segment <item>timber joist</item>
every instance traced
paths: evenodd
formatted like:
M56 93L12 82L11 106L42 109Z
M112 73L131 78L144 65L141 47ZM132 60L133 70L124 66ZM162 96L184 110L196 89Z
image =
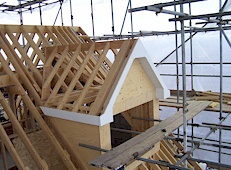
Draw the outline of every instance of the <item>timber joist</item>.
M101 155L101 153L86 153L83 148L78 147L78 142L83 141L93 143L111 150L110 123L100 125L88 124L46 116L47 122L43 118L40 106L55 110L62 110L81 115L91 117L99 117L106 112L109 101L114 89L118 94L117 99L113 95L115 102L111 114L115 116L120 113L130 125L132 130L141 131L141 135L136 136L125 143L95 160L90 163L100 167L118 168L121 164L128 165L129 169L165 169L160 166L138 161L133 162L134 152L147 158L158 158L168 161L173 164L177 162L173 157L173 152L169 151L169 147L165 142L159 143L164 137L162 129L165 128L169 133L182 124L181 111L171 118L163 121L159 124L132 119L132 117L138 117L150 119L159 119L159 105L154 80L156 75L146 57L146 53L142 51L141 56L135 56L132 50L143 47L140 41L134 39L130 40L125 40L93 42L80 27L38 26L0 25L0 103L4 111L9 116L10 134L6 130L6 126L0 125L0 134L3 144L7 148L19 169L55 169L60 166L69 170L95 168L88 165L89 161ZM208 105L208 102L198 102L189 105L189 119L194 116ZM122 76L124 80L120 84L120 90L118 83ZM179 145L180 144L174 143L171 145ZM84 131L75 132L80 129Z
M19 168L24 169L36 166L40 169L52 169L48 163L44 160L42 155L38 154L37 150L25 131L35 132L41 129L56 151L62 163L69 169L75 169L79 165L74 165L69 155L61 146L42 117L40 108L37 106L44 106L71 111L85 113L95 115L100 115L107 95L114 80L124 60L129 53L131 48L136 40L126 40L103 42L93 42L80 27L36 26L0 25L0 76L1 97L1 104L5 112L8 116L12 126L12 133L16 132L18 137L36 164L30 165L22 161L21 156L18 156L14 143L7 139L3 140L4 144L12 155L12 157ZM1 138L7 136L3 126L1 124ZM108 55L113 58L115 65L109 60Z

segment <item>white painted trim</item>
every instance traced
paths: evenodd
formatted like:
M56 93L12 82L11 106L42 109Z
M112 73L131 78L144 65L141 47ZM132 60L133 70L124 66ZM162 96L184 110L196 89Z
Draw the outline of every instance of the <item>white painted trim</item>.
M160 76L158 72L151 60L146 50L141 41L141 40L138 39L132 52L128 59L128 60L123 70L121 70L121 75L118 79L117 84L115 84L115 87L112 93L108 103L104 112L101 116L97 116L80 113L72 112L45 107L41 107L41 108L45 115L73 121L89 124L93 125L102 126L109 123L113 122L113 107L117 97L131 67L133 62L136 58L138 58L143 68L146 72L156 89L156 94L157 98L161 98L159 99L165 98L170 96L170 92L165 85Z

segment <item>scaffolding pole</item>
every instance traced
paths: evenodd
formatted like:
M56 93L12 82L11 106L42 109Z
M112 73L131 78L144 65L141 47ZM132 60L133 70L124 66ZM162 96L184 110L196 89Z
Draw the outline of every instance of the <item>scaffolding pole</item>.
M209 135L217 130L215 127L213 128L211 128L209 132L199 141L196 143L195 143L194 147L189 150L191 151L185 152L185 153L181 158L176 164L178 167L183 161L187 160L187 159L192 152L198 148ZM227 116L222 118L219 123L219 124L223 124L221 123L226 120L226 118L230 115L228 114Z
M73 15L72 4L72 0L68 1L70 2L70 8L71 22L71 26L73 26L73 19L74 19Z
M194 88L194 80L193 73L194 75L193 64L193 49L192 45L193 47L192 34L192 27L191 29L192 25L192 20L189 20L190 32L190 57L191 63L190 61L191 71L190 69L191 73L191 89L193 92ZM191 126L191 137L193 141L194 132L194 128L195 127ZM189 15L193 14L192 13L191 8L191 1L189 4ZM194 121L194 118L192 118L191 122L193 125ZM193 144L190 146L193 147ZM192 154L193 156L193 153Z
M53 25L54 26L57 20L59 14L61 11L61 21L63 26L63 19L62 12L62 8L63 0L58 1L60 2L60 6L57 14L54 22Z
M40 20L40 25L43 25L42 20L42 14L41 5L41 1L39 0L39 8Z
M114 13L113 4L113 0L111 0L111 13L112 23L112 27L113 39L115 39L115 32L114 19Z
M185 63L186 59L185 52L185 39L184 24L184 20L183 20L179 23L181 23L181 42L182 46L181 50L182 54L182 80L183 96L183 136L184 151L186 154L187 150L187 109L186 92L186 67ZM180 4L180 13L183 13L184 11L183 6L184 5ZM184 167L187 167L187 162L188 161L184 160Z
M93 6L93 0L91 0L91 15L92 23L92 27L93 39L95 39L95 33L94 20Z
M133 37L133 17L132 13L130 13L130 17L131 25L131 29L132 39ZM132 9L132 2L133 1L129 0L130 4L130 9Z
M231 43L229 39L224 31L224 30L220 24L219 28L220 26L220 30L223 35L225 38L230 48L231 48Z
M120 36L122 36L122 32L124 27L125 22L128 11L129 6L130 4L130 0L128 0L128 2L125 13L124 17L121 28L120 32ZM132 32L133 32L133 31L132 30Z
M179 75L178 77L179 73L179 60L178 47L177 49L178 45L178 39L177 26L177 22L174 22L175 32L175 44L176 52L175 50L176 54L176 71L177 75L176 78L177 94L177 104L179 104L179 95L180 97L179 88ZM178 126L177 131L178 136L177 134L178 138L179 136L180 130ZM174 10L176 13L176 6L174 3ZM177 108L177 111L179 111L179 108ZM176 18L177 16L175 15L174 17ZM176 2L176 0L173 1Z
M191 170L188 168L182 167L171 164L165 161L158 161L144 158L140 157L135 157L136 160L143 161L149 163L156 164L162 166L169 167L171 169L186 170Z
M20 21L20 25L23 25L23 21L22 8L21 0L18 0L19 6L20 8L19 9ZM22 36L22 44L24 48L25 46L25 42L23 34Z

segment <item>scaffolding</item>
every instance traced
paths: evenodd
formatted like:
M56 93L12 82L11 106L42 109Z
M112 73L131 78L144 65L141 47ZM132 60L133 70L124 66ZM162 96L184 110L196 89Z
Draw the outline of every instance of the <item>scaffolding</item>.
M224 78L230 78L231 76L223 74L223 66L231 64L230 62L223 62L223 40L224 38L231 48L231 43L225 31L226 30L231 30L230 22L231 20L226 18L226 17L231 15L231 11L224 11L225 8L229 1L227 0L224 3L220 0L219 7L220 9L218 13L214 13L199 15L192 15L191 6L192 3L199 3L204 0L194 0L174 1L161 3L133 8L132 7L132 0L128 0L123 21L119 34L115 33L115 20L113 0L111 0L111 21L112 35L99 36L95 35L95 21L93 1L91 0L92 35L91 39L95 41L115 39L131 39L137 37L165 35L175 35L175 49L165 57L159 63L154 63L156 67L163 65L175 65L176 69L176 74L160 74L163 76L171 76L176 77L176 103L178 104L183 103L183 134L180 134L179 129L176 133L177 136L182 138L184 145L184 155L180 155L180 161L175 165L163 164L163 162L153 161L137 157L134 158L141 161L151 161L151 163L158 164L172 168L178 168L179 164L183 161L185 162L185 168L181 168L186 170L186 159L197 159L195 158L188 158L189 153L193 153L194 150L199 148L200 145L206 145L205 141L212 140L206 138L217 129L219 132L219 139L213 141L217 143L213 145L207 142L207 145L218 147L218 159L216 163L198 159L196 161L206 162L209 164L214 164L218 167L230 167L230 166L222 164L221 155L226 154L230 156L230 153L222 152L222 148L226 148L230 149L230 143L224 142L222 139L222 132L225 130L231 130L230 126L227 126L222 124L229 115L230 111L224 111L223 105L224 95L223 86ZM215 94L219 97L219 120L217 124L210 123L196 124L194 120L190 123L187 122L187 117L186 117L188 102L187 98L188 94L186 87L186 77L191 77L191 92L194 92L194 77L220 77L220 86L219 93ZM63 10L62 12L63 3L69 1L70 7L70 11L71 25L73 26L74 15L73 12L72 0L18 0L18 4L11 5L6 2L0 4L0 12L15 12L19 14L20 20L20 24L23 25L23 13L27 11L31 11L35 9L39 9L40 20L40 24L43 25L43 21L42 8L52 4L59 4L59 9L53 25L55 25L59 15L60 15L62 25L64 25ZM220 55L219 62L194 62L193 53L193 42L192 40L195 35L200 32L209 32L211 31L215 31L219 32ZM135 31L133 25L134 20L133 15L134 12L140 12L142 11L151 11L155 14L161 15L161 13L168 14L170 17L169 22L174 22L175 26L175 30L171 31ZM194 74L194 65L206 65L209 64L220 65L220 75L212 75ZM202 138L194 136L195 127L199 127L210 128L210 131ZM131 31L126 34L122 34L127 15L130 14L130 22ZM186 62L185 45L188 41L190 45L190 62ZM174 52L176 55L176 62L165 62ZM192 26L192 20L202 20L196 24L202 24L201 28ZM179 78L182 78L182 90L180 90ZM190 65L190 73L186 73L186 67ZM171 6L175 8L172 11L164 8ZM186 20L190 22L188 28L184 25ZM187 127L191 127L191 136L187 131ZM212 23L216 23L216 26L206 27ZM188 4L188 14L184 8ZM179 61L179 53L181 53L182 61ZM178 35L181 35L181 41L178 40ZM189 34L189 38L185 38L185 34ZM154 120L146 120L149 121L156 121ZM178 69L182 67L181 71ZM181 9L178 12L177 9Z

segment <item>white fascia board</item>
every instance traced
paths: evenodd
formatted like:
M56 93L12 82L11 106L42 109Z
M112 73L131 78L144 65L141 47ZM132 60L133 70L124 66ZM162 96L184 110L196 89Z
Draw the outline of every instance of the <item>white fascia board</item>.
M49 116L62 119L78 122L88 124L99 126L100 126L100 116L89 115L87 114L80 113L68 111L62 110L51 108L40 106L41 109L46 116Z
M146 72L153 84L156 89L156 93L157 97L158 98L162 99L170 96L170 92L169 91L163 82L158 72L151 60L146 50L141 41L141 40L138 39L132 52L124 66L120 77L117 77L117 84L115 85L108 103L105 110L103 114L99 116L90 115L86 114L67 111L50 108L45 107L41 107L41 108L45 115L77 122L93 125L100 126L106 125L107 124L113 122L113 107L115 102L129 71L131 67L133 62L136 58L139 59L141 64L143 68Z

